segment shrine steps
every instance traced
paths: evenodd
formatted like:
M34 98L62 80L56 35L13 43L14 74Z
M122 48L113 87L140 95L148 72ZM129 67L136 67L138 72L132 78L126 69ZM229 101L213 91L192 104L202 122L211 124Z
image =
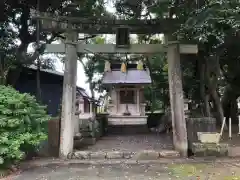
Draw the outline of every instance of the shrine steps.
M128 160L128 159L133 160L158 160L164 158L180 158L179 152L173 150L172 137L168 135L157 135L152 133L144 134L133 134L133 131L127 132L132 134L125 134L124 135L122 131L118 131L119 135L116 135L116 131L111 135L109 131L107 135L102 137L93 145L84 146L76 148L74 152L70 155L69 159L79 159L96 160L96 159L105 160L110 159ZM146 129L148 128L143 128Z
M90 160L132 160L136 161L145 160L152 160L171 159L179 159L180 157L180 153L174 150L157 150L159 151L153 150L140 150L138 151L133 152L127 151L76 151L71 154L68 158L71 159Z
M172 159L172 160L181 158L179 152L174 150L170 150L165 149L161 150L139 150L141 149L133 151L120 150L116 151L112 150L105 151L99 150L100 151L86 150L76 150L68 156L69 159L86 160L94 160L92 161L99 160L119 160L123 161L127 160L134 161L145 161L143 160L152 161L157 161L161 162L162 159ZM238 158L240 157L240 153L239 152L240 148L238 147L234 147L230 146L226 152L226 153L221 154L222 151L211 155L206 155L209 153L199 154L200 152L194 155L191 159L204 158L210 159L229 158Z

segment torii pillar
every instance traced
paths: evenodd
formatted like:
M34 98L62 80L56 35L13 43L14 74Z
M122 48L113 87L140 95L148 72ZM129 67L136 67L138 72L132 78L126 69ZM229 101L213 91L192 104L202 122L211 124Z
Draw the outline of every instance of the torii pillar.
M167 50L168 72L169 86L170 94L171 114L172 118L173 132L173 141L175 149L179 151L182 157L187 157L188 143L187 136L186 121L184 113L184 100L183 96L182 77L180 61L180 47L178 42L176 41L169 41Z
M73 151L74 125L75 119L75 115L76 107L75 109L76 91L77 69L77 51L76 47L77 37L77 33L73 32L67 32L66 35L65 49L66 57L64 62L65 66L64 73L63 90L62 103L61 124L60 135L60 143L59 156L62 158L66 158Z

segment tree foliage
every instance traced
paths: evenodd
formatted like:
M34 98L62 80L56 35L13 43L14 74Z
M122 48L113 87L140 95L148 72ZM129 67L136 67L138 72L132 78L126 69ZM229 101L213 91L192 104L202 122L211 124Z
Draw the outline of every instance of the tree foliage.
M162 4L155 4L147 9L158 18L162 18L167 17L176 19L180 21L178 28L172 30L173 34L179 41L189 43L194 43L198 44L199 52L196 56L181 56L182 61L181 62L183 73L183 86L185 95L197 104L202 104L203 111L203 115L210 116L212 112L218 112L215 114L219 121L225 116L229 116L229 109L233 108L236 116L236 98L239 97L239 82L239 75L238 71L239 67L239 51L237 50L239 46L239 12L240 2L237 0L214 0L200 1L184 1L166 2ZM157 78L155 81L161 82Z
M146 59L146 64L149 69L150 75L152 80L152 84L149 86L145 88L145 97L149 106L151 107L151 111L157 110L161 109L162 110L169 105L169 100L168 81L168 71L166 58L164 54L158 54L160 55L155 55L151 56Z
M218 112L219 119L222 119L224 115L229 117L230 111L232 104L236 107L236 99L239 95L232 88L238 86L236 82L238 81L239 77L236 68L239 67L239 51L236 50L239 45L239 22L240 2L237 0L212 0L210 1L206 1L201 7L197 8L190 13L186 21L178 32L179 38L189 39L199 44L200 51L197 58L198 63L200 67L199 72L201 79L201 83L203 87L199 88L203 91L201 96L203 100L206 96L209 100L205 99L205 110L207 105L206 101L213 101L214 105L214 110ZM232 114L232 119L236 119L236 109L234 107L235 115ZM220 100L222 98L223 111ZM221 89L224 91L228 91L228 93L223 93ZM229 99L229 93L233 95ZM227 98L229 102L225 102ZM225 83L221 82L225 80ZM228 95L228 98L224 97ZM206 111L205 114L209 114Z

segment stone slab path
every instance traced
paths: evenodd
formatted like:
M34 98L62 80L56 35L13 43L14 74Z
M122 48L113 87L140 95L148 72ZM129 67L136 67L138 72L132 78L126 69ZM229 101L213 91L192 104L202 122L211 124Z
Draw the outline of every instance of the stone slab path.
M109 135L101 138L95 145L91 145L76 151L69 155L69 159L94 159L92 160L101 159L121 159L150 160L156 160L160 158L174 157L175 158L180 156L178 152L173 150L173 146L172 139L171 135L150 133L148 134L124 135Z

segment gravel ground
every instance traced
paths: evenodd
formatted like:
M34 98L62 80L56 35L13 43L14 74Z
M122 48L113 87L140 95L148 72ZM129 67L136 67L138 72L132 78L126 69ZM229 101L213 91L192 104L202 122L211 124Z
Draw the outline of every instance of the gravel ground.
M164 179L162 180L169 179L168 173L164 166L159 166L151 167L151 165L133 165L119 164L117 165L74 165L61 167L57 166L45 167L41 167L26 171L15 177L11 180L98 180L102 179L107 180L123 180L128 179L132 180L151 179Z
M15 180L86 180L101 180L99 179L108 180L166 180L171 179L194 180L198 180L202 179L207 180L240 180L240 163L235 162L219 163L209 163L195 163L183 164L177 163L155 164L131 164L133 165L122 163L124 164L113 164L109 165L105 164L94 165L80 164L70 165L66 166L52 165L30 169L21 173L20 175L8 179Z

